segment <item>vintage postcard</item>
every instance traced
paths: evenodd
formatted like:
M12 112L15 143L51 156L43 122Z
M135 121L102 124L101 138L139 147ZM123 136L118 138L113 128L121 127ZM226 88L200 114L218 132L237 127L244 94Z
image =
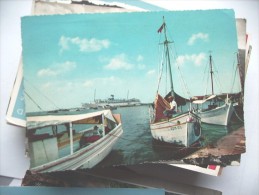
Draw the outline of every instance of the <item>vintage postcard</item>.
M26 127L26 122L25 103L24 96L23 81L23 77L22 60L20 60L17 73L15 80L8 107L6 115L6 119L8 123L13 124L24 127Z
M59 187L60 188L54 187L40 187L36 186L34 187L1 187L0 191L2 195L3 194L22 195L43 194L62 194L66 195L71 194L77 194L79 195L88 194L103 195L101 194L114 195L126 194L131 195L135 194L146 195L164 195L165 191L162 189L146 189L136 188L132 189L126 188L116 188L118 189L110 188L82 188L78 187L73 188Z
M216 157L228 154L238 144L232 133L243 130L243 122L234 117L235 109L237 104L242 109L242 90L237 72L238 62L237 36L235 18L233 10L209 10L203 11L155 12L63 15L23 17L22 22L22 31L25 99L26 103L28 148L31 159L31 170L38 172L44 172L82 168L90 168L94 166L108 166L122 164L137 164L147 162L172 162L183 159L201 148L212 148L219 139L234 139L233 146L228 146L222 153L212 154ZM223 141L222 146L227 146Z
M211 195L222 194L220 191L208 188L201 187L188 184L179 183L178 178L174 178L170 180L166 179L166 177L161 177L165 171L165 167L171 167L165 164L162 168L159 164L150 164L148 165L138 165L139 171L130 166L123 166L100 168L88 170L62 171L53 172L49 173L32 173L31 171L27 171L23 180L22 186L36 186L47 187L51 186L55 187L59 187L73 188L77 187L84 188L90 188L107 189L107 193L111 190L116 190L110 188L120 188L124 190L129 189L135 188L137 194L141 194L141 192L150 192L147 194L152 194L152 189L156 189L158 191L163 188L164 193L168 195L193 194L206 194ZM156 171L147 171L152 170L155 168ZM121 194L126 194L123 190ZM165 174L168 176L169 174ZM172 176L175 174L171 174Z
M32 173L31 171L27 171L24 177L22 182L22 186L38 186L45 187L43 186L62 187L77 187L98 188L146 188L143 186L139 185L131 184L128 182L119 181L115 179L110 179L99 176L95 176L95 175L90 173L77 171L60 171L48 173Z
M77 13L108 12L128 12L133 10L135 11L152 10L157 11L162 9L155 6L145 3L140 7L138 3L136 8L136 2L131 2L130 1L131 5L123 3L124 4L117 4L105 2L105 4L93 4L95 3L87 4L74 2L70 3L58 2L49 2L42 0L36 0L33 5L33 15L48 15L60 13L61 14ZM17 74L8 109L6 118L8 122L16 125L25 127L26 125L24 98L22 80L22 62L20 62L19 68ZM183 168L200 172L207 174L214 175L220 174L222 169L219 165L215 167L214 165L209 165L201 167L200 166L192 165L180 164L170 164ZM238 40L244 38L245 28L245 22L240 22L241 20L237 18L237 26ZM242 47L244 46L239 44L238 47ZM244 44L244 41L240 42Z

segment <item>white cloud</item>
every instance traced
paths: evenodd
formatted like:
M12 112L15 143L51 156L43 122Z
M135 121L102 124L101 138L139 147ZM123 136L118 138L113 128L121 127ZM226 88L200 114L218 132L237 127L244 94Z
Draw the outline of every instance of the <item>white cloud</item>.
M145 69L146 67L146 65L144 64L138 64L138 69L141 70Z
M83 86L89 88L87 87L92 87L93 85L93 81L89 80L88 80L84 82L83 85Z
M138 55L136 61L137 59L137 64L138 62L137 67L139 70L142 70L146 68L146 65L142 63L144 59L145 58L141 55Z
M59 46L61 47L61 51L66 50L70 49L69 48L69 38L64 36L61 36L59 42Z
M52 87L52 83L48 82L46 84L45 82L42 86L42 88L45 89L43 90L48 89Z
M74 38L69 37L61 36L59 41L59 45L61 48L60 52L61 51L62 52L65 50L69 50L71 45L74 45L78 47L80 52L95 52L100 51L100 50L109 48L110 44L110 41L106 39L100 40L94 38L90 39L86 39L84 38L82 39L78 37L72 37Z
M76 68L76 63L75 62L67 61L66 62L59 64L58 63L56 67L61 71L59 72L66 72L72 70Z
M142 62L143 60L144 59L142 55L138 55L137 58L137 60L138 62Z
M155 75L156 72L153 68L151 71L150 69L147 73L148 76L152 76Z
M113 76L109 76L111 77L97 78L97 80L96 78L97 82L107 83L111 82L115 82L118 78L117 78Z
M90 80L86 80L83 84L84 87L89 88L94 86L95 84L100 85L110 85L112 83L119 83L120 81L120 79L113 76L109 76L111 77L95 78L94 78Z
M49 68L44 68L46 69L42 69L37 72L37 76L41 77L46 76L56 76L58 74L57 71L53 70Z
M91 81L94 83L103 84L108 84L114 82L118 82L119 80L120 79L113 76L111 76L109 77L95 78Z
M194 63L194 65L199 66L203 64L204 62L205 59L206 61L206 54L204 53L198 53L200 54L184 55L178 56L177 60L177 64L179 65L183 65L185 63L189 61L190 62Z
M117 55L110 59L105 58L101 58L100 61L105 62L105 61L108 62L107 65L104 66L104 69L113 70L129 70L135 68L136 68L139 70L143 70L147 67L146 66L143 62L144 61L144 57L142 55L138 55L135 59L134 62L130 62L128 57L126 54L122 53L122 54Z
M187 59L189 59L188 55L180 55L182 56L178 56L176 60L178 65L180 65L184 64Z
M75 87L75 83L74 83L70 81L66 83L65 87L70 89Z
M129 63L126 55L124 54L120 54L114 57L115 58L110 59L109 63L104 67L105 69L114 70L118 70L122 69L127 70L131 69L135 66L133 64Z
M197 39L203 40L204 41L208 41L209 35L205 33L196 33L198 34L194 34L189 38L188 43L188 45L193 45Z
M54 92L59 92L59 94L67 94L73 90L80 89L82 88L82 83L81 83L77 81L70 81L59 80L55 81L49 82L42 84L41 88L44 92L46 94L52 94L53 98L50 99L56 99L56 95L58 94Z
M53 65L55 66L44 68L45 69L41 69L37 72L37 76L39 77L50 76L56 76L70 71L76 68L76 64L75 62L67 61L66 62L58 64Z

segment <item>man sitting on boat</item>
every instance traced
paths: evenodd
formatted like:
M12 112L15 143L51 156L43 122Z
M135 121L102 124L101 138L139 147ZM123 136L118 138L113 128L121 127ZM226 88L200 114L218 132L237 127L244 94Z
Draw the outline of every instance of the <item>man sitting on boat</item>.
M92 130L87 131L83 133L82 137L81 137L79 142L80 148L92 143L96 141L102 137L102 133L103 133L101 129L99 129L99 127L95 125Z
M163 113L164 115L168 117L172 117L173 114L176 114L177 110L177 104L175 100L174 101L174 96L169 96L167 99L170 104L170 109L166 109Z

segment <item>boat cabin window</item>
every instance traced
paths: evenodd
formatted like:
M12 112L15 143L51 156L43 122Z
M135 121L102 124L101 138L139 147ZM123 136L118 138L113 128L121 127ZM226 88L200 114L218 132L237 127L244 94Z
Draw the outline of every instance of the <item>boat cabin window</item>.
M70 124L58 124L60 125L55 125L42 127L34 129L27 130L27 136L29 139L29 141L35 141L49 138L53 137L57 137L58 139L63 138L69 137L70 132L69 125ZM73 129L73 134L75 134L75 129Z
M31 129L27 130L27 136L30 142L31 141L36 141L45 139L50 138L54 136L53 133L52 128L49 126L45 127L39 128L34 129Z
M105 131L105 135L106 134L116 127L117 124L115 122L108 119L106 119Z

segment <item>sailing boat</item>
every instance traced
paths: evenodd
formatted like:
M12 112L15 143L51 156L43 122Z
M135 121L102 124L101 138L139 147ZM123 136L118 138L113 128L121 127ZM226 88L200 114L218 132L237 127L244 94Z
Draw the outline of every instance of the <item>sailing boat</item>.
M174 144L185 147L189 147L196 143L199 139L201 135L201 127L200 122L201 124L200 118L195 114L191 112L178 112L170 117L164 115L164 111L170 109L170 104L167 97L171 96L175 97L175 99L178 105L185 105L188 100L179 96L179 95L174 92L173 81L171 69L171 65L169 47L170 42L167 37L166 29L167 27L164 19L162 26L161 26L158 31L160 34L163 30L165 38L163 44L164 51L163 55L163 60L161 64L160 73L160 77L158 83L158 88L155 99L154 104L154 108L151 115L150 124L151 133L154 139L160 141L168 143ZM167 67L168 69L170 84L170 90L168 94L163 98L159 93L159 89L161 78L163 71L163 66Z
M236 117L239 121L244 122L244 112L243 108L244 104L244 83L246 76L246 70L248 65L251 52L251 46L250 46L246 54L244 50L239 49L239 50L237 53L237 62L236 71L238 71L239 75L239 80L241 88L240 92L235 95L232 99L233 99L234 112Z
M196 108L195 113L201 117L201 121L205 123L218 125L222 125L226 126L230 123L230 119L234 110L233 105L233 104L230 100L228 94L215 95L214 91L213 78L213 67L212 58L211 53L209 57L210 66L210 70L211 86L212 94L209 96L205 96L201 97L204 99L198 100L200 99L196 97L193 99L199 99L192 102L195 104L199 104L201 105L208 102L210 103L206 109L197 109ZM220 100L224 99L225 97L225 101L223 105L220 105Z

